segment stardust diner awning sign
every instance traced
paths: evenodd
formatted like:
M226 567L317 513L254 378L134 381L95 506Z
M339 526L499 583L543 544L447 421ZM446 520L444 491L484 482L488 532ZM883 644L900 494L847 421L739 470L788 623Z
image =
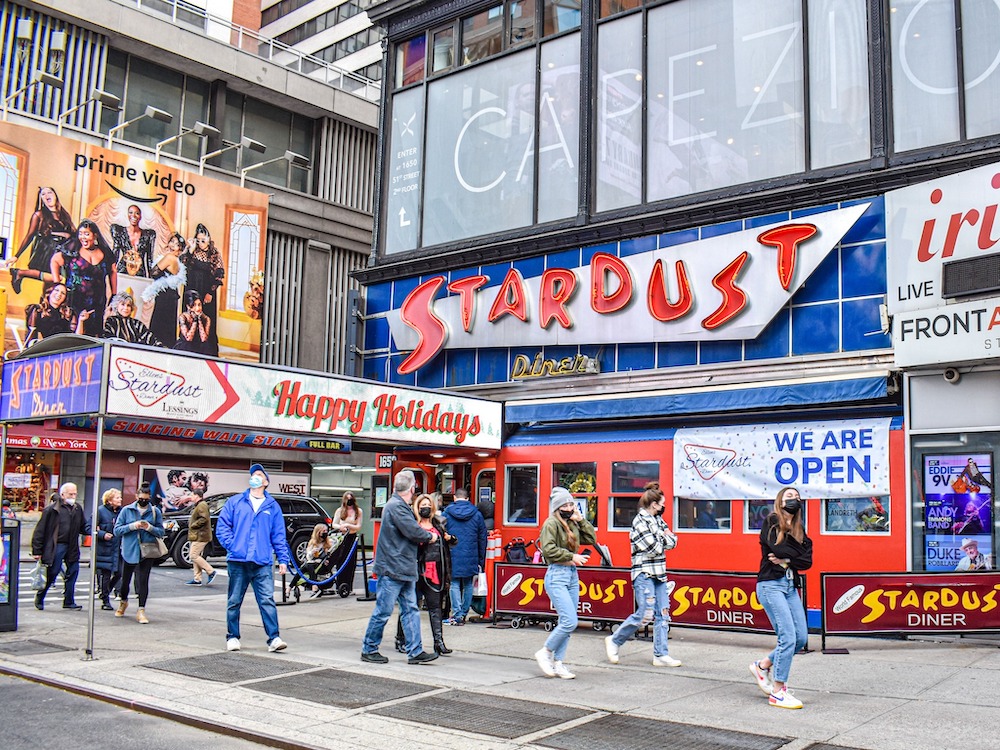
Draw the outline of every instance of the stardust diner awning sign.
M103 347L85 349L42 355L37 357L11 360L3 363L2 380L2 394L0 398L0 421L43 419L51 417L93 414L100 411Z
M112 346L110 359L107 412L115 415L214 425L245 426L289 432L390 441L400 443L494 449L501 447L502 405L497 402L460 396L448 393L391 387L373 382L313 373L247 365L149 350Z

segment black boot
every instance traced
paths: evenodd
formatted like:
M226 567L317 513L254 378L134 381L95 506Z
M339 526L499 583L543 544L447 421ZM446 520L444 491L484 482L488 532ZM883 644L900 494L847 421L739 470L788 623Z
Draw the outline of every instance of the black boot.
M440 608L429 608L428 612L434 643L434 652L441 655L449 655L453 652L444 644L442 629L442 614Z
M402 625L401 616L397 620L397 630L395 638L395 649L400 653L406 654L407 652L405 638Z
M21 293L21 287L23 279L21 278L19 269L10 268L11 286L16 295Z

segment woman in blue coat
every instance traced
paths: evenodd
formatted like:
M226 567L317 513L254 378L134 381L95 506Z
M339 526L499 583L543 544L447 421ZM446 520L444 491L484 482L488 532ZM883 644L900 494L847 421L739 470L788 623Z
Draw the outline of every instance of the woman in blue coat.
M121 538L122 544L121 554L124 561L120 590L121 600L114 616L123 617L128 604L129 586L134 573L139 606L136 619L141 624L149 624L145 612L145 606L148 594L148 583L150 571L155 561L155 558L143 558L141 554L140 542L154 542L156 537L163 538L165 533L161 511L150 503L150 493L148 485L144 483L136 492L136 502L121 509L115 525L115 536Z
M102 497L102 503L98 510L98 519L95 535L97 541L96 550L96 567L98 574L99 591L102 602L101 609L107 611L113 610L110 600L110 596L120 576L120 556L121 540L114 535L115 523L121 506L122 498L121 491L113 488L106 491Z

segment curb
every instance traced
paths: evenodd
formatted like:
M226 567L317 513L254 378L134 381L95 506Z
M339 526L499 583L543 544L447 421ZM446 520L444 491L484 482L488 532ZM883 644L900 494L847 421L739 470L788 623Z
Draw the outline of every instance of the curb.
M217 734L238 738L281 750L326 750L319 746L290 740L261 732L257 732L221 724L214 724L207 720L182 713L178 713L141 700L129 700L91 688L52 677L37 674L6 665L0 663L0 675L19 678L111 704L123 708L146 714Z

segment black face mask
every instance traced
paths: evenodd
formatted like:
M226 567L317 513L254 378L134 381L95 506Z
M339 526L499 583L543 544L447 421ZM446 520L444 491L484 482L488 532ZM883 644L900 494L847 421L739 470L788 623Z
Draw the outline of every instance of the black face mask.
M149 502L149 498L143 498L141 499L137 499L137 504L140 508L144 508L148 506L150 501Z
M657 517L661 517L666 509L664 507L660 507L654 514Z
M784 505L783 510L791 515L798 513L801 508L801 502L797 499L788 499L784 501Z
M576 511L572 511L558 510L559 514L563 519L567 521L571 519L575 512Z
M431 517L432 513L432 508L426 507L419 509L419 513L420 517L426 519Z
M322 540L324 540L328 538L328 532L321 532L318 537Z
M346 505L350 507L355 505L355 499L353 498L348 498L346 501Z

